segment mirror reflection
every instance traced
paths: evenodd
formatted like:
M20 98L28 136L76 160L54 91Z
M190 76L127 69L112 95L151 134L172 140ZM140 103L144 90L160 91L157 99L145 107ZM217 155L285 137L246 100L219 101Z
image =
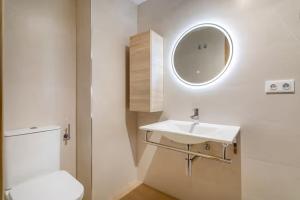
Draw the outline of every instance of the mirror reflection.
M231 57L232 52L232 48L231 41L225 30L220 27L213 25L201 25L184 34L178 42L176 47L174 51L173 63L175 72L179 79L183 81L188 84L195 85L201 85L206 84L215 80L224 72L229 64Z

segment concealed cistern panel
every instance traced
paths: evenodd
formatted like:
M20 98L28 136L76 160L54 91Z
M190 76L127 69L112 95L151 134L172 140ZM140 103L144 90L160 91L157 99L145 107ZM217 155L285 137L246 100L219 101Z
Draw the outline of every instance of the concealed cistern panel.
M291 79L287 80L278 80L266 81L265 84L265 92L268 94L278 94L291 93L295 93L295 80Z

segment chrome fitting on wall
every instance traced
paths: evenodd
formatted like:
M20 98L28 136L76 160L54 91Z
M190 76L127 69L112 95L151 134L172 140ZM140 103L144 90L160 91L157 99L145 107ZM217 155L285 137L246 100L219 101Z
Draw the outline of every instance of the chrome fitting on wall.
M70 130L70 124L68 124L68 127L64 129L64 133L63 138L65 142L69 141L71 139Z

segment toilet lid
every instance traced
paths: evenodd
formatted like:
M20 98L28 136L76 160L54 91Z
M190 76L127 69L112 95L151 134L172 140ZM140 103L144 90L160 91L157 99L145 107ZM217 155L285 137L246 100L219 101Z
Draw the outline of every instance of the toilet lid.
M9 196L10 200L80 200L83 195L84 189L81 183L80 183L68 173L64 171L59 171L43 176L28 181L14 187L9 192Z

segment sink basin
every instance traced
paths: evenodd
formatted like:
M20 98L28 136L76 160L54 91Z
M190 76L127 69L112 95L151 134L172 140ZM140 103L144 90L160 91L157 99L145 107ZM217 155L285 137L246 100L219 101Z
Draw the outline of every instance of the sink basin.
M158 133L167 138L178 143L189 144L196 144L205 142L210 141L219 142L225 144L231 144L235 142L237 134L239 133L240 127L236 126L221 125L204 123L198 123L185 121L167 120L168 121L163 121L139 127L140 130L150 131L156 133Z

